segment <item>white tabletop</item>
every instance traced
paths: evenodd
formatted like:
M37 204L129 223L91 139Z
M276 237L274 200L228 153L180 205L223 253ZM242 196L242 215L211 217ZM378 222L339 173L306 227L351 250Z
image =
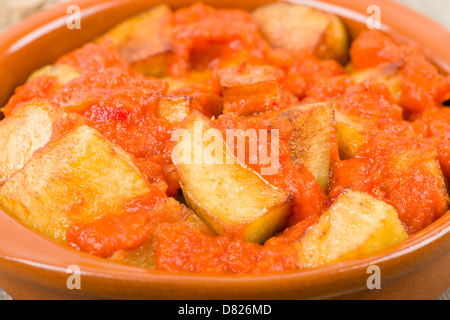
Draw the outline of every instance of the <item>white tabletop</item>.
M409 6L414 9L432 18L437 21L443 25L450 31L450 0L394 0Z

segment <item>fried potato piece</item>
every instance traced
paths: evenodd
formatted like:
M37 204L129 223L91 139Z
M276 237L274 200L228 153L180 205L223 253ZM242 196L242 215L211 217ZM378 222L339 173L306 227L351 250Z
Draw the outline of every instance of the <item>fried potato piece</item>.
M133 68L147 76L156 77L163 77L168 75L171 62L174 58L174 54L172 50L171 38L172 20L173 13L169 6L164 4L156 7L147 12L134 17L123 22L107 32L106 36L113 40L113 43L116 49Z
M186 118L190 115L193 109L193 98L188 96L167 96L169 97L164 97L160 100L157 111L157 115L165 119L170 123L174 125L178 125Z
M22 86L20 91L13 95L7 105L2 108L0 106L0 119L2 119L2 111L6 117L7 116L11 115L18 106L24 102L32 100L33 97L36 98L48 99L60 89L71 81L81 76L82 72L67 65L60 64L62 65L47 65L33 72L28 78L26 83ZM47 83L47 79L41 77L45 76L51 78L51 84ZM30 93L26 94L30 89L33 92L32 96ZM40 93L35 92L36 88L39 88Z
M205 69L207 70L192 70L186 75L182 77L176 77L168 76L161 79L169 84L169 94L176 93L189 89L197 89L202 91L213 92L211 93L221 94L221 90L219 80L215 70Z
M222 109L222 101L220 97L213 94L205 93L197 93L196 95L186 96L166 96L161 98L157 110L157 115L165 119L170 123L174 125L178 125L185 119L196 109L209 118L219 116Z
M380 250L405 240L408 236L399 219L397 213L393 207L362 192L346 189L335 202L321 217L318 222L310 227L299 241L293 244L298 253L298 259L302 267L309 268L360 257Z
M441 167L437 150L432 147L428 147L409 151L393 155L389 160L389 173L383 182L390 202L397 210L401 221L403 221L409 234L414 234L425 228L443 215L448 209L450 204L450 200L447 188L447 182ZM418 171L420 174L420 181L418 181ZM428 203L433 203L431 208ZM414 201L418 203L413 205Z
M63 86L74 79L81 76L81 72L72 67L65 65L47 65L40 69L33 72L31 76L29 77L28 81L40 76L51 76L57 78L59 85Z
M434 148L424 148L417 150L411 150L407 152L393 155L390 159L390 170L400 172L405 172L416 169L419 167L425 171L429 173L439 181L440 188L443 193L447 193L446 181L440 165L438 151Z
M238 230L244 240L251 242L262 243L279 231L284 224L289 213L292 197L281 190L270 185L257 174L236 160L234 156L229 150L222 136L221 132L213 128L209 120L198 113L194 113L183 123L184 134L174 148L173 159L178 171L184 196L189 207L208 223L215 232L220 235Z
M240 116L246 116L271 110L280 103L281 99L279 80L284 76L282 71L270 66L247 66L244 68L239 67L224 69L219 72L220 82L224 99L224 113L235 113Z
M50 140L52 133L52 127L54 122L58 117L58 113L54 111L49 103L43 100L33 100L16 109L11 115L0 122L0 147L2 151L0 153L0 185L7 179L11 177L14 173L21 169L32 156L35 151L45 146Z
M351 115L347 115L335 109L336 133L338 142L340 158L343 160L353 158L357 153L360 147L367 142L369 133L376 123L370 119L366 119Z
M355 81L357 83L361 83L368 79L374 79L381 83L384 83L389 89L396 102L399 103L401 99L402 85L403 76L402 75L401 70L404 65L403 61L398 62L383 64L377 67L373 68L355 71L350 70L351 76Z
M308 6L282 3L266 5L257 9L253 12L253 17L258 23L263 34L271 47L288 49L294 52L306 52L312 54L322 59L333 59L343 64L348 60L349 38L347 30L341 19L332 14L324 12Z
M65 233L69 223L89 223L105 215L119 211L121 204L128 200L144 194L150 190L149 186L139 170L134 164L132 156L104 139L97 131L85 125L79 125L62 137L51 141L43 148L36 152L29 162L0 188L0 207L6 212L10 214L28 226L60 242L65 243Z
M131 250L120 250L116 252L110 257L108 259L114 262L149 269L156 269L156 254L157 242L152 237L136 248Z
M334 111L331 103L319 103L317 104L298 106L280 114L280 117L284 117L292 123L293 133L289 141L289 145L291 157L296 166L304 165L314 176L321 187L326 191L328 187L332 159L332 155L337 149Z

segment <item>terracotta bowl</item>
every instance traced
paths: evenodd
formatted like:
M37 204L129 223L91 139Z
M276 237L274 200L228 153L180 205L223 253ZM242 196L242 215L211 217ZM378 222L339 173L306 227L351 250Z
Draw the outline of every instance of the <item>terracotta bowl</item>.
M435 299L450 286L450 212L429 227L401 244L366 258L331 265L315 269L289 273L253 276L211 276L163 273L117 264L82 253L55 243L23 226L5 213L0 212L0 286L15 299L93 299L97 298L164 299L323 299L328 298L351 299ZM154 0L84 0L75 2L82 10L82 30L69 30L66 25L67 16L67 4L39 13L0 36L0 105L4 104L11 95L15 87L22 84L33 70L55 61L59 56L80 46L124 19L157 4ZM414 41L425 47L429 56L444 72L450 72L450 54L448 50L450 35L444 28L421 15L388 0L379 0L385 31L401 41ZM362 30L368 17L367 8L373 4L373 0L327 0L322 2L316 1L300 1L338 14L343 17L353 36ZM237 7L250 10L272 1L257 1L212 0L204 2L220 7ZM381 290L369 290L366 283L369 277L368 267L374 265L381 267ZM81 289L69 290L66 284L69 277L68 268L74 264L81 269ZM193 1L172 0L167 2L175 8L190 5Z

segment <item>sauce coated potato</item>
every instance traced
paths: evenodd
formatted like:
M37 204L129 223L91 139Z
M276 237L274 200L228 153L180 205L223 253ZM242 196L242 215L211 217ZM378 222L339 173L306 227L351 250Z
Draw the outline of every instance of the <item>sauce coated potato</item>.
M175 146L174 154L184 196L189 206L219 234L223 235L226 231L241 234L244 241L262 243L281 229L285 222L291 203L291 197L283 191L272 186L265 181L256 173L238 161L230 151L220 132L216 128L213 143L203 140L204 134L208 132L212 135L214 129L208 119L195 112L181 127L190 136L183 136L182 140ZM212 161L202 158L202 154L210 157L213 152L220 152L214 155ZM210 150L212 144L218 147L216 151ZM182 159L187 153L191 153L187 159Z
M290 153L294 163L298 166L303 165L312 173L321 187L327 192L330 175L332 160L337 154L336 126L335 121L334 111L330 103L324 103L322 104L298 106L282 113L279 117L285 117L291 122L293 129L293 134L289 141Z
M27 225L60 242L66 243L66 231L69 225L74 222L91 222L105 215L111 215L118 211L123 202L148 192L149 185L133 162L132 157L116 146L102 138L98 132L84 125L75 128L66 135L49 143L35 154L22 170L17 173L0 188L0 207Z
M25 104L16 110L12 115L0 122L0 144L2 148L0 155L0 185L23 167L31 158L36 150L45 146L50 140L52 133L52 127L54 122L58 117L58 113L52 110L52 106L45 101L36 100Z
M362 256L375 252L405 240L408 236L401 223L396 212L393 207L366 194L349 189L343 192L333 205L321 217L317 223L311 226L297 243L293 244L298 252L300 262L302 266L309 268Z
M103 37L99 41L103 39L110 40L111 38L116 49L124 58L128 62L138 71L148 76L161 77L168 75L169 71L170 63L174 58L171 44L172 10L166 5L161 5L147 12L127 20L118 25L111 30Z

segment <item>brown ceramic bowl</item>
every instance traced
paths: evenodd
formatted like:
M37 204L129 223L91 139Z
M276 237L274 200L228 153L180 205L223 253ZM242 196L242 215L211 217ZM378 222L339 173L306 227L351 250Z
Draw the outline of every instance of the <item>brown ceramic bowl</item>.
M289 273L253 276L211 276L163 273L117 264L82 253L55 243L23 226L5 213L0 212L0 286L15 299L93 299L97 298L166 299L306 299L338 298L343 299L435 299L450 286L450 212L429 227L401 244L366 258L339 263L315 269ZM82 8L82 30L70 30L66 27L67 5L43 12L23 22L0 37L0 105L4 104L11 95L15 87L22 84L33 70L55 61L57 57L80 46L124 19L158 3L153 0L83 0L74 2ZM450 55L447 45L450 41L450 33L431 20L389 0L379 0L385 31L400 40L417 42L427 49L429 57L445 72L450 72ZM373 4L372 0L327 0L322 2L316 1L300 1L337 13L343 17L353 36L365 28L368 7ZM204 2L220 7L237 7L250 10L272 1L260 1L210 0ZM366 271L371 264L381 267L382 285L381 290L368 290L366 283L370 275ZM67 289L68 266L79 265L81 272L81 290L71 290ZM169 4L176 8L188 5L194 1L170 0Z

